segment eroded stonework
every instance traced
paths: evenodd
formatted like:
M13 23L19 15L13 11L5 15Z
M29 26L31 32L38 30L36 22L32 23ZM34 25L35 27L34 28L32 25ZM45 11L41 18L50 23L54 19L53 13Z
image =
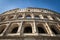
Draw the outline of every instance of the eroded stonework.
M60 38L60 14L54 11L47 9L41 8L37 8L27 7L29 8L21 9L18 8L7 11L1 14L0 15L0 40L59 40Z

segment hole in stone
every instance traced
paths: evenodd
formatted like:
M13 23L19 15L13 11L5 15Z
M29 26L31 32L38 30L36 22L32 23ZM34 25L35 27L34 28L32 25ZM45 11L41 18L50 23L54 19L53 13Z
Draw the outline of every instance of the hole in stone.
M5 19L5 17L1 17L1 21L4 21Z
M50 28L54 34L60 34L60 31L55 27L57 26L51 25L50 24ZM59 31L59 32L58 33L58 31Z
M22 15L19 15L18 18L22 18Z
M0 32L0 35L4 30L3 28Z
M4 29L5 29L6 25L1 25L0 30L0 34L3 33Z
M47 33L46 29L44 28L43 24L38 24L37 27L38 33Z
M39 15L35 15L35 19L39 19L40 18Z
M29 12L31 11L29 10L28 10Z
M26 15L26 18L29 19L32 17L30 15Z
M14 29L10 32L13 33L17 33L18 27L17 27L13 28Z
M29 26L28 26L24 28L24 33L32 33L32 28Z
M44 18L47 18L47 16L44 16Z
M13 17L14 16L9 16L9 19L12 19Z
M44 29L42 27L38 27L38 33L46 33Z

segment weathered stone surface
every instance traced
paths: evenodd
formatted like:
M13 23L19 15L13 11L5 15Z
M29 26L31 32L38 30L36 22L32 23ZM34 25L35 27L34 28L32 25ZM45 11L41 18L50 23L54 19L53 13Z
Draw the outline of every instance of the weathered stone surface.
M31 7L23 9L16 8L18 9L13 9L5 12L2 14L0 14L0 40L60 40L60 14L58 14L58 13L47 9L41 8L34 8Z

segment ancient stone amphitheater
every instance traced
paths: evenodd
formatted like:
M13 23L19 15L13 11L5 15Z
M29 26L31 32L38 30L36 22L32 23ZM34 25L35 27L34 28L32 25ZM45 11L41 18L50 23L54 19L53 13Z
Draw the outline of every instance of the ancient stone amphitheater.
M0 40L60 40L60 14L59 13L48 9L43 8L39 8L29 7L28 8L20 9L18 8L7 11L1 14L0 15Z

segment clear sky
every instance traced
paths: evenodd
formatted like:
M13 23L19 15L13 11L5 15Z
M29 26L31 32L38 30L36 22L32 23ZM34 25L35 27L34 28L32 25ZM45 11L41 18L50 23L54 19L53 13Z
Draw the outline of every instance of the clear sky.
M55 11L60 12L60 0L0 0L0 13L2 13L8 10L16 8L21 8L32 7L45 8L50 9Z

